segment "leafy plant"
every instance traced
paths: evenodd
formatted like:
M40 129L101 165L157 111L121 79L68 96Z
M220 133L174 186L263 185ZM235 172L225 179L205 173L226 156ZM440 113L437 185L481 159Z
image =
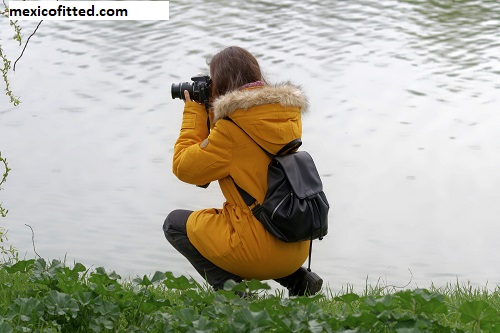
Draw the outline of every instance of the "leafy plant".
M461 321L466 324L473 323L474 329L479 332L483 329L489 328L490 329L496 326L496 331L500 331L499 320L500 315L498 311L486 302L482 300L475 301L469 301L465 302L459 307L458 311L460 314Z
M2 244L9 239L7 237L7 232L4 228L0 226L0 254L3 259L10 260L18 260L18 253L16 249L11 245L7 248ZM6 181L8 174L11 169L8 166L7 159L3 158L0 150L0 162L4 169L4 171L0 180L0 190L2 190L2 186ZM6 217L8 210L3 207L0 201L0 217Z
M311 297L299 297L285 298L278 292L271 294L269 285L260 281L227 282L222 290L215 292L184 276L176 277L172 272L157 272L153 275L124 280L114 272L109 272L101 267L91 270L79 263L69 266L57 260L31 259L0 265L0 332L385 332L409 333L424 332L500 332L500 322L498 311L500 304L499 291L465 294L463 288L439 290L416 289L384 292L380 289L369 294L359 295L351 291L328 298L321 294Z
M2 60L3 66L0 66L0 71L2 75L5 86L6 95L9 97L11 103L16 107L20 102L18 98L14 96L13 92L11 91L9 82L8 77L8 73L11 68L11 61L7 57L4 51L0 42L0 57ZM4 0L3 1L3 10L0 11L0 19L4 19L9 20L9 24L13 27L14 31L13 39L17 41L21 45L22 41L21 32L21 28L16 21L10 21L8 16L9 10L7 5Z
M8 166L7 160L1 156L1 150L0 152L0 163L3 165L4 171L2 175L2 177L0 181L0 190L2 190L2 187L1 187L6 181L8 174L11 169ZM0 216L2 217L6 217L6 215L8 212L8 210L7 210L2 207L2 203L0 201ZM3 233L0 233L1 236ZM2 239L0 236L0 240Z

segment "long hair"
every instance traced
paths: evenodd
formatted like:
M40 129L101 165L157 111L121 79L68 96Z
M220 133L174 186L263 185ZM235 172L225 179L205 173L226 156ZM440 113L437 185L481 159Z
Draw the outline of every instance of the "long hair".
M265 81L262 75L259 64L253 55L243 48L235 46L230 46L220 51L209 61L210 71L210 75L212 79L212 97L216 98L226 93L237 89L245 84L257 81Z

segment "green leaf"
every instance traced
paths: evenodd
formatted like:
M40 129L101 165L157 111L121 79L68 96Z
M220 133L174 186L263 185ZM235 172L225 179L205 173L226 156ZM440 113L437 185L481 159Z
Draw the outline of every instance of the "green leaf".
M313 296L304 296L296 297L292 299L292 302L299 304L310 305L308 304L314 303L323 298L325 297L321 294L317 294Z
M184 308L179 311L175 313L179 319L183 322L187 324L193 324L191 323L198 318L195 317L195 313L193 309L189 308Z
M42 312L43 308L42 304L38 299L34 298L17 298L12 303L9 308L11 314L16 315L20 315L22 321L29 321L33 317L38 317L38 312Z
M13 332L13 328L7 323L6 322L2 322L1 324L0 322L0 333L11 333Z
M193 322L193 326L196 330L196 332L212 332L216 330L218 326L218 324L216 320L209 320L205 317L203 316Z
M249 305L250 310L256 312L261 311L265 309L272 309L278 307L280 303L280 298L276 297L266 297L264 298L259 298L252 301Z
M444 314L448 313L448 309L445 302L445 298L442 294L431 292L425 289L416 289L395 293L395 300L400 306L403 309L411 311L417 314L421 314L424 313L428 315L431 315L439 313Z
M47 267L47 274L48 272L49 276L54 277L56 276L57 272L63 269L63 265L61 262L61 261L53 259L50 265L50 266Z
M226 281L225 281L224 285L223 290L228 291L233 291L246 292L246 285L242 282L238 283L231 279Z
M247 308L243 308L235 314L234 319L234 323L239 327L241 331L252 331L248 328L264 328L270 326L269 316L266 311L252 312Z
M496 324L490 326L487 331L489 332L487 333L500 333L500 323L496 323Z
M68 281L69 280L78 280L80 276L80 273L86 271L86 269L84 265L80 263L76 263L74 267L72 268L68 267L64 267L58 274L60 275L62 274L66 276Z
M186 304L196 304L205 303L208 301L196 290L185 290L182 294L181 298L183 299Z
M334 300L343 302L348 304L358 300L360 298L359 295L353 293L349 293L344 295L335 297Z
M327 326L323 323L321 323L316 320L309 320L307 324L307 331L310 332L314 333L317 332L319 333L324 331L324 328Z
M152 294L149 298L140 303L139 308L143 313L150 314L166 306L169 306L171 303L167 300L160 299L156 299Z
M135 278L133 281L139 285L145 286L146 287L152 285L152 283L150 279L145 275L144 275L142 279L140 278Z
M398 328L394 330L398 333L422 333L424 332L417 328Z
M77 302L72 298L68 295L54 290L50 290L44 302L44 304L48 311L55 315L69 315L75 318L78 313L79 309Z
M395 307L394 300L394 296L392 295L387 295L379 298L377 298L370 296L366 297L364 301L363 308L373 311L376 313L381 313L387 310L393 309Z
M107 273L104 267L97 267L94 273L96 275L101 275L106 276L110 279L115 281L121 279L121 276L116 273L115 271L111 271L110 273Z
M124 288L116 281L121 277L113 272L108 275L102 267L96 269L96 271L90 274L88 281L91 282L90 288L96 292L103 295L108 296L113 296Z
M33 264L32 275L31 279L36 282L40 283L44 285L49 286L49 288L53 288L57 283L57 273L63 271L63 267L62 263L58 260L54 260L49 264L42 258L38 258Z
M166 277L163 283L170 289L184 290L191 289L196 289L197 285L195 281L191 279L188 280L185 276L175 277L174 276L171 272L167 272L165 273Z
M243 293L247 292L247 286L245 282L246 281L243 281L238 283L233 280L227 280L224 284L224 290L229 291L239 292Z
M81 290L74 295L74 296L77 301L83 306L86 306L97 300L95 299L100 299L100 296L94 298L92 292L85 292Z
M42 258L38 258L40 259L35 260L33 264L33 276L35 280L44 280L44 274L46 270L47 266L47 265L46 261Z
M115 320L120 316L120 310L118 306L111 302L107 301L101 301L103 302L94 307L94 313L96 313L106 317L109 317Z
M459 307L458 311L460 314L461 321L466 324L471 322L475 322L479 324L498 321L499 314L495 309L490 306L487 302L483 301L469 301L464 303Z
M9 273L23 272L23 273L27 272L31 270L35 261L34 259L29 259L31 260L21 260L10 266L4 265L1 266L2 268L3 269Z
M82 289L82 283L80 280L78 268L77 270L72 269L65 267L57 272L57 282L56 287L61 291L68 294L72 294Z
M267 283L257 280L253 279L247 282L247 284L248 290L251 292L261 290L269 290L272 288Z
M372 313L364 312L360 312L362 313L356 313L348 316L340 323L343 325L350 328L363 327L369 327L373 325L374 323L378 321L377 317Z
M113 328L113 322L107 318L103 316L98 316L100 317L94 318L92 319L89 325L90 329L95 332L101 332L103 327L104 328L110 330L114 329Z
M151 280L152 283L156 283L161 281L165 279L166 279L166 274L162 272L158 271L156 271Z
M384 310L378 314L377 317L379 320L384 322L392 320L394 318L394 314L395 314L393 310Z

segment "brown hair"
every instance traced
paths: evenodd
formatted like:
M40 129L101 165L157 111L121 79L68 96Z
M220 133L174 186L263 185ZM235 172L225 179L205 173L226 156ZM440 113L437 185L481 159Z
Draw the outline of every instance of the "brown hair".
M216 98L226 93L237 89L245 84L257 81L264 81L258 62L252 54L243 48L235 46L231 46L224 49L219 52L209 61L210 71L210 75L212 79L212 97Z

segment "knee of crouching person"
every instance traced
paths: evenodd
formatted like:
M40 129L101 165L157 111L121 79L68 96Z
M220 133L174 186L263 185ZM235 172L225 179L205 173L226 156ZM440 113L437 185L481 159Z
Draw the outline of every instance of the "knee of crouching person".
M172 226L173 222L172 216L174 212L171 212L166 218L163 224L163 231L166 237L168 238L169 232L173 231L172 230Z
M167 217L163 225L163 231L168 239L168 235L179 234L187 234L186 228L186 224L189 216L192 212L187 210L178 209L171 212Z

